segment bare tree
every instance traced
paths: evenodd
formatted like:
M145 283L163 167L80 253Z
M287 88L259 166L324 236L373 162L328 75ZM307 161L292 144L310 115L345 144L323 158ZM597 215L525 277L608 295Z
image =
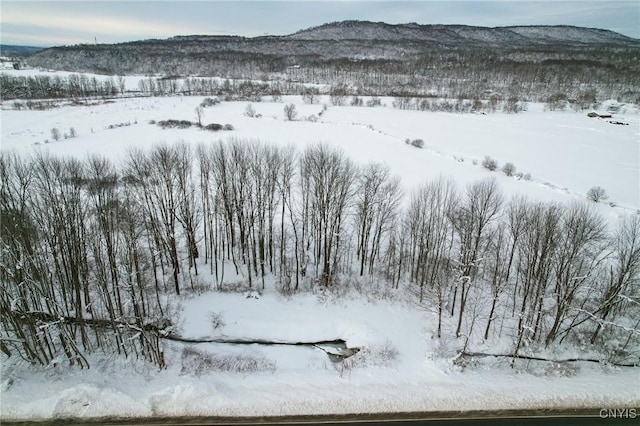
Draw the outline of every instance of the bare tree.
M355 209L358 242L357 242L356 255L360 261L359 274L363 276L366 264L369 268L369 273L373 273L373 267L380 252L381 243L397 213L399 201L402 196L399 186L399 178L390 176L390 168L373 162L363 167L359 174L358 184L355 192L356 196Z
M543 315L543 306L544 298L552 278L554 257L557 246L556 242L561 231L562 207L555 204L531 203L524 203L518 207L522 216L523 224L517 244L518 249L517 284L513 286L513 310L518 319L515 338L514 353L516 355L523 344L535 341L540 336L540 325Z
M176 294L180 294L180 260L178 254L177 230L178 194L177 178L180 161L177 149L164 145L158 145L148 155L139 150L131 149L128 154L126 169L126 174L136 181L139 189L137 193L138 201L145 209L145 216L149 219L147 225L161 255L161 261L165 258L172 268L173 283Z
M123 94L124 94L126 87L126 82L124 77L122 76L117 76L116 79L120 93Z
M453 241L453 228L450 219L454 213L459 202L456 187L453 181L441 177L421 187L412 194L405 221L408 237L409 260L411 281L419 283L419 302L423 301L425 288L432 292L435 299L438 317L438 336L441 336L443 314L449 287L453 278L452 274L453 266L451 260Z
M483 259L482 255L486 242L486 234L488 226L499 216L503 201L503 197L497 185L495 178L489 178L471 184L467 186L463 200L451 217L459 240L459 256L457 262L458 276L457 283L454 293L454 303L452 307L452 313L455 306L455 295L459 289L460 295L458 325L456 329L456 337L460 336L466 302L470 287L475 280L480 263Z
M304 102L306 103L313 104L317 102L320 94L319 89L316 87L305 87L302 92L302 97Z
M605 189L599 186L595 186L595 187L590 188L588 192L587 193L587 199L594 202L598 202L607 200L609 198L607 194Z
M603 219L585 204L572 203L564 212L561 225L563 229L556 242L557 246L554 269L555 270L553 293L555 304L552 308L553 321L545 337L545 345L549 345L558 335L561 331L565 322L569 322L572 309L579 305L579 300L582 296L581 291L582 286L590 287L596 268L601 261L606 237L606 229ZM566 327L572 328L574 326L570 324Z
M630 300L639 300L638 283L640 283L640 216L623 218L615 234L611 237L609 242L612 252L612 262L609 266L607 278L597 305L589 319L595 321L596 327L590 338L591 344L595 343L601 331L609 326L613 325L610 320L628 307Z
M507 208L507 221L506 225L500 224L492 237L491 245L491 249L493 253L491 267L490 284L492 299L491 306L485 330L484 339L488 339L491 326L496 317L496 308L500 297L509 284L509 280L512 275L514 262L516 261L516 252L518 242L524 229L528 205L526 200L519 197L512 199Z
M510 177L514 175L516 171L516 168L514 164L510 162L503 164L502 170L505 175Z
M351 161L347 159L341 151L322 145L315 145L306 149L301 158L301 177L307 182L303 191L308 191L310 206L309 215L306 219L310 220L309 229L314 240L314 264L316 273L320 272L320 282L327 287L333 283L343 244L342 233L349 205L352 201L353 191L353 184L357 170Z
M497 169L498 165L497 161L489 156L485 156L485 157L482 162L482 166L487 169L491 171L495 171Z
M286 120L290 121L294 121L295 120L297 116L297 112L296 108L294 104L286 104L284 108L284 112Z
M174 147L175 153L175 167L177 188L177 207L176 218L181 225L185 235L188 257L189 269L193 268L196 276L198 273L196 261L199 257L197 230L198 224L201 220L200 213L197 208L195 203L196 199L196 186L193 179L192 154L191 149L184 143L180 143Z
M202 127L202 118L204 111L203 107L201 106L199 106L195 108L195 111L197 119L198 127Z

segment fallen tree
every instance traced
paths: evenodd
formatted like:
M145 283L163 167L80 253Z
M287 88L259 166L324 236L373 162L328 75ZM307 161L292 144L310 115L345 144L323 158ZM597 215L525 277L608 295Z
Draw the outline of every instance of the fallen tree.
M98 328L125 328L135 333L148 332L159 338L184 343L214 343L240 345L249 345L253 344L266 345L307 346L322 350L332 359L344 360L358 352L360 348L349 348L344 339L339 339L312 341L290 341L227 337L227 336L196 338L183 337L175 333L170 320L165 319L151 323L142 324L133 322L115 321L105 319L64 316L58 317L46 312L21 312L18 316L30 323L37 322L40 326L55 325L79 325ZM0 347L5 354L10 357L12 353L5 343L14 344L19 343L20 339L0 337ZM328 346L336 348L336 352L328 351L320 346Z
M639 367L640 363L617 363L597 359L583 358L552 359L541 357L518 354L499 354L476 352L460 351L456 358L463 357L502 357L506 358L530 360L559 363L578 362L587 362L602 363L619 367Z

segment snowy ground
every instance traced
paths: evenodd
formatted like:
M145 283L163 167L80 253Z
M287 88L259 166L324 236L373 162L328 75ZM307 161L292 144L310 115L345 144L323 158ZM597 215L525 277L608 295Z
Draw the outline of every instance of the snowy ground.
M583 198L589 188L597 185L605 188L610 196L609 201L634 210L640 208L640 117L636 109L629 108L617 118L631 124L626 126L614 125L605 120L589 118L584 113L566 112L545 112L542 105L531 105L526 113L476 115L396 110L391 107L392 99L385 99L386 107L330 107L319 117L329 98L322 98L320 104L306 105L297 97L285 97L281 103L265 102L252 104L262 118L250 118L243 115L248 102L231 102L205 108L202 123L232 124L236 131L211 133L194 128L165 130L149 123L150 120L181 119L196 121L195 109L204 98L200 97L126 98L95 106L68 106L42 111L2 110L1 127L2 149L29 153L35 149L79 156L96 153L122 159L128 146L147 147L160 142L186 141L190 143L209 142L232 137L302 147L320 141L339 146L353 159L359 162L375 161L388 163L400 177L407 190L437 175L453 176L462 184L486 176L489 172L479 165L486 154L495 158L500 165L512 161L519 172L532 174L532 181L517 180L494 172L506 194L522 193L543 200L566 200L573 197ZM289 122L284 120L283 106L291 101L297 105L299 121ZM73 139L52 141L51 128L57 128L63 136L73 126L78 136ZM420 150L403 143L408 138L425 140L425 149ZM318 122L303 121L313 115Z
M351 359L350 368L337 367L317 347L190 345L199 352L223 359L256 360L259 371L209 371L193 375L194 366L183 351L185 344L166 343L167 369L159 372L139 361L93 358L89 372L61 366L41 370L2 357L1 419L14 419L86 416L211 415L269 415L398 411L576 407L640 407L640 371L585 363L556 366L542 363L520 363L519 368L509 369L504 362L490 359L462 368L451 361L463 341L433 339L433 314L400 297L372 304L364 295L339 298L312 293L284 297L271 289L256 300L241 293L207 293L182 297L177 308L181 334L188 337L220 336L291 340L346 339L349 346L367 349ZM590 186L604 186L616 208L600 203L597 208L611 220L640 208L640 116L632 107L616 118L631 124L623 127L573 112L544 112L542 105L531 105L525 114L466 115L394 110L388 98L384 108L330 107L319 117L327 98L314 105L303 104L299 97L285 97L281 103L264 102L252 104L261 118L243 116L247 102L224 103L204 109L203 123L231 123L236 130L213 133L196 129L163 130L149 120L180 119L196 121L195 109L203 97L126 98L93 106L68 106L42 111L13 111L5 104L0 116L2 150L27 154L39 150L82 157L97 153L121 160L130 146L147 147L160 142L209 143L230 137L303 147L321 141L339 146L356 162L387 162L400 177L406 191L437 175L453 176L460 185L493 174L506 194L524 194L534 199L564 201L583 198ZM482 168L479 163L488 154L500 163L513 162L519 171L532 174L532 181L519 180ZM73 126L78 137L53 142L50 130L55 127L64 135ZM299 121L284 121L283 106L295 102ZM404 143L405 138L424 138L426 148L421 150ZM210 313L217 313L224 324L214 330ZM315 114L317 122L303 120Z
M234 346L215 344L187 345L203 353L234 357L241 356L261 360L270 366L262 371L227 372L214 370L195 375L182 371L187 362L181 353L186 344L167 345L168 368L160 372L139 362L118 359L96 360L91 370L79 371L65 366L43 370L12 364L3 368L2 419L67 417L203 415L228 416L356 413L365 412L459 410L585 407L636 407L640 402L640 372L635 369L616 369L583 363L562 367L545 364L522 364L515 371L493 361L464 368L454 365L449 357L459 342L450 342L451 348L440 347L428 330L433 319L429 314L402 301L369 303L360 299L326 299L308 293L286 298L276 293L268 293L256 300L241 293L207 293L185 298L180 308L184 336L196 337L221 335L281 339L347 339L348 345L366 348L367 352L344 369L333 364L321 350L309 347L265 346ZM218 313L225 324L214 330L209 319L211 312ZM397 351L396 356L387 356L390 347Z

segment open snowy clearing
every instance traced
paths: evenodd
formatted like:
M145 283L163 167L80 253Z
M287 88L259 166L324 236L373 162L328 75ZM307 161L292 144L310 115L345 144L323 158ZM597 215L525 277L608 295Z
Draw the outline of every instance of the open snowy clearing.
M463 339L433 338L435 313L400 296L373 303L363 295L338 298L317 291L284 297L269 287L257 299L242 293L207 292L179 297L174 307L181 336L195 338L220 336L291 341L346 340L348 346L363 349L343 365L333 363L320 347L164 343L168 367L160 372L141 361L91 357L92 369L83 371L62 365L45 369L30 367L14 359L2 358L1 419L18 419L113 416L188 415L234 416L409 411L584 407L634 407L640 405L640 373L637 368L616 368L588 363L558 364L520 361L510 370L507 361L488 359L463 367L453 362L456 352L464 346ZM385 98L386 107L371 108L330 106L322 113L328 97L310 106L297 97L284 97L281 103L266 101L252 105L261 118L245 117L246 102L227 102L204 109L202 123L233 124L235 131L208 132L197 128L164 130L149 121L172 119L197 121L195 111L203 97L124 98L91 106L65 106L44 111L1 110L1 150L29 154L39 151L82 157L99 153L120 162L130 147L146 148L158 143L211 143L232 138L250 139L302 148L319 141L338 146L357 163L375 161L389 164L407 192L436 175L452 176L460 186L487 176L495 176L506 196L518 194L545 201L583 200L588 189L598 184L606 189L617 208L600 202L596 208L611 221L640 209L640 116L631 107L618 117L631 125L619 126L575 112L544 112L542 105L529 105L529 111L519 114L467 115L395 110ZM519 171L533 176L529 182L484 169L480 164L486 154L500 163L513 162ZM299 120L284 121L283 105L294 102ZM52 141L51 129L67 134L73 126L77 137ZM403 143L406 138L426 141L422 150ZM474 350L509 351L506 335L504 347L470 348ZM314 115L318 121L305 120ZM205 273L203 283L210 284Z

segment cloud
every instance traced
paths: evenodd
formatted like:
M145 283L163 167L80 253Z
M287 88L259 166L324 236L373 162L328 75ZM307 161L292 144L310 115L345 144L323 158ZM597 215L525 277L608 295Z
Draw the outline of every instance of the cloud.
M89 39L83 40L76 37L50 36L44 37L41 35L28 32L22 32L18 31L12 32L8 32L2 31L2 43L5 44L30 45L44 47L60 45L70 45L82 42L88 43L93 41L93 39ZM46 43L42 41L46 39Z
M14 11L3 15L3 23L30 26L41 28L63 30L90 32L99 34L120 35L146 34L156 36L171 35L193 30L192 26L182 28L173 24L167 24L160 22L146 22L129 18L109 16L94 16L82 14L54 13L48 13L44 15L35 15L30 12Z
M86 11L75 11L69 7L55 7L60 5L47 3L41 4L37 8L32 4L27 3L26 7L20 7L14 2L9 2L13 7L3 7L1 19L2 26L29 28L34 32L42 34L50 33L49 41L53 43L64 40L68 42L86 41L88 35L90 39L97 35L106 36L110 39L128 39L158 37L168 37L179 34L210 33L208 29L203 26L181 24L174 22L169 23L161 19L153 19L152 14L143 19L133 16L122 15L106 14L102 11L97 11L93 14ZM2 31L3 38L18 37L18 32L10 33ZM25 39L36 40L36 38L26 35ZM68 35L71 34L79 34L77 38Z
M640 28L637 24L640 11L640 4L636 1L498 1L341 1L157 1L22 1L0 0L0 26L3 42L15 44L35 44L42 45L84 43L92 42L96 36L99 42L112 43L151 38L164 38L176 35L199 34L215 34L257 36L265 34L288 34L299 30L329 22L350 19L381 21L392 23L416 22L422 24L460 24L485 26L532 25L542 24L557 25L561 24L611 29L633 37L640 37Z

